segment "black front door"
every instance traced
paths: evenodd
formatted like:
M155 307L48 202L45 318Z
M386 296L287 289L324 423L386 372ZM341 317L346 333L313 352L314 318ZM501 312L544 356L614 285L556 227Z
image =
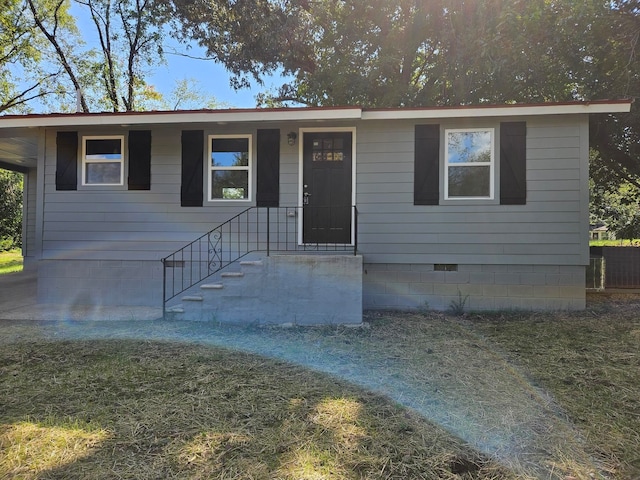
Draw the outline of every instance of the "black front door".
M352 132L308 132L304 134L303 155L303 243L351 243L352 195Z

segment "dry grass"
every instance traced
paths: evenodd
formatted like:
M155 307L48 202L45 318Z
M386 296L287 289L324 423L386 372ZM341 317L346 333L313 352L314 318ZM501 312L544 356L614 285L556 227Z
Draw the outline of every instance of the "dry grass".
M116 340L105 341L24 342L3 347L2 360L0 478L253 478L311 479L402 478L502 478L510 476L502 467L481 457L447 433L404 408L328 376L256 356L196 345ZM466 465L467 474L455 475L452 470L460 471L460 464Z
M640 316L640 299L638 295L596 295L590 296L589 309L585 312L571 314L541 315L537 314L480 316L473 317L473 329L482 333L505 350L510 360L520 365L536 383L552 394L556 403L583 438L589 452L593 458L599 458L615 478L627 479L640 478Z
M640 377L639 358L640 322L636 298L596 298L586 312L572 314L494 313L456 318L437 313L369 315L370 328L356 330L338 327L289 329L231 328L205 324L158 322L49 323L0 323L0 478L204 478L237 479L490 479L523 478L575 479L612 478L621 480L640 477Z

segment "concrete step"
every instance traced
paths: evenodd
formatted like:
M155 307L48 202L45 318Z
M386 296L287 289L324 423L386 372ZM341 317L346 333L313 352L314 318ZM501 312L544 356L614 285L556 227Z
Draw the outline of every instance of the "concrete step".
M220 283L217 283L213 284L208 284L202 285L199 287L203 290L217 290L222 289L224 288L224 284Z
M244 277L244 273L242 272L223 272L225 273L221 273L221 278L239 278Z
M203 297L200 295L189 295L181 298L182 301L185 302L201 302L203 301Z
M263 261L261 260L256 260L252 261L240 261L240 266L263 266Z

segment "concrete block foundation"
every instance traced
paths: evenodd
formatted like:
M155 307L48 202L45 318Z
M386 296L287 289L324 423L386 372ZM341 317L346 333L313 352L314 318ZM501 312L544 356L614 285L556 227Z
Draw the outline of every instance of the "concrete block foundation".
M374 310L390 309L399 310L408 310L424 308L435 310L447 310L455 303L464 302L465 310L470 311L515 309L530 310L580 310L586 308L585 267L581 266L513 265L456 265L457 271L436 271L434 264L365 264L363 266L363 308Z
M261 259L260 267L243 267L244 277L211 278L202 283L209 284L221 281L226 285L222 289L202 290L199 284L184 295L202 295L206 301L191 309L200 311L199 318L248 323L262 323L310 325L321 324L361 324L363 309L380 310L386 309L407 310L423 308L445 311L454 303L463 301L467 311L513 309L536 310L580 310L586 307L585 266L533 265L512 266L500 265L457 265L457 271L440 271L432 264L364 264L361 256L339 255L275 255ZM38 303L85 305L144 306L158 307L162 305L162 263L156 261L77 260L42 260L38 262Z

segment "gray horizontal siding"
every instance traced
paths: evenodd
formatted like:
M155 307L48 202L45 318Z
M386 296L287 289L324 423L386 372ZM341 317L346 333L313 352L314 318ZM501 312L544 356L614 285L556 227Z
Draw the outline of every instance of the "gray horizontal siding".
M180 182L181 128L162 127L152 129L151 191L128 191L125 186L112 188L100 187L95 188L79 186L77 191L55 191L55 153L56 133L53 129L47 132L45 159L45 193L46 199L43 215L43 258L73 258L95 260L159 260L254 204L246 202L217 205L205 202L203 207L180 207ZM80 131L78 135L113 134L127 134L127 130L99 129L90 131ZM236 133L251 133L255 143L256 129L252 127ZM205 127L205 135L224 132L217 127L209 130Z
M393 263L532 264L583 265L586 257L586 218L584 205L587 168L585 150L586 117L555 118L549 119L514 119L527 121L527 204L522 206L500 206L497 201L449 201L436 206L413 206L413 123L374 123L362 126L358 131L358 164L357 203L359 211L359 249L367 262ZM440 122L441 128L494 127L498 137L500 121L482 121ZM496 198L499 198L498 183L496 178ZM500 163L496 157L496 170Z
M436 233L429 222L407 223L402 227L407 234L425 235L464 234L478 235L487 234L493 234L493 230L487 222L477 221L468 223L446 222L441 222ZM580 226L579 222L574 222L558 225L554 225L547 223L538 223L536 230L536 234L558 233L563 234L574 234L579 232ZM359 237L362 241L364 235L374 236L375 235L396 235L394 224L384 223L375 224L368 222L359 230ZM531 235L529 226L522 223L512 223L510 229L512 235L520 234L533 238L535 234ZM375 225L375 233L371 232L371 225ZM375 242L374 237L370 241ZM384 241L391 241L391 239L387 239Z
M414 122L358 122L356 134L357 202L359 213L359 249L367 263L421 263L577 265L584 263L586 246L585 188L587 171L584 150L586 117L527 119L527 188L527 205L501 206L496 202L456 202L435 206L413 206ZM152 130L151 191L128 191L124 188L80 188L76 192L55 191L55 131L49 131L46 138L45 195L43 235L44 258L73 258L107 260L158 260L254 203L216 204L184 208L180 206L180 127L159 127ZM299 145L286 145L286 132L297 129L299 125L269 125L244 127L230 126L188 126L205 129L205 135L216 133L251 133L255 144L257 128L281 128L280 205L285 206L298 205ZM499 121L475 122L467 120L459 122L440 122L443 128L486 126L499 127ZM97 129L79 134L126 134L126 130Z
M460 233L461 232L443 233L433 233L405 234L403 239L405 243L414 244L421 247L419 251L427 251L432 243L442 243L450 245L461 244L467 245L471 242L465 235L471 235L475 243L483 245L485 244L498 245L503 244L504 233L478 233L471 231ZM360 243L373 245L374 244L392 245L395 243L399 244L396 232L384 234L379 232L371 233L359 232L359 239ZM510 242L518 245L547 243L548 239L548 234L544 233L517 233L509 232ZM572 239L575 237L574 233L554 233L556 244L565 245L569 245Z
M510 249L506 250L495 247L497 246L478 245L475 253L460 253L458 249L454 249L444 245L438 245L427 254L423 252L408 252L416 258L433 258L439 260L433 263L448 263L478 265L476 260L480 257L487 259L490 265L510 265L504 262L505 255L521 256L525 255L536 259L535 265L573 265L580 265L581 255L568 255L561 253L555 255L549 253L550 247L544 251L521 249L522 253L517 254ZM383 252L368 254L366 258L372 263L403 264L407 254L400 244L395 250L391 249L387 252ZM443 258L455 258L455 262L442 261ZM522 261L512 265L525 265Z
M547 202L539 202L526 210L522 207L516 206L502 206L498 205L472 206L453 205L434 208L420 206L415 208L413 212L407 212L403 204L365 204L359 201L358 206L363 226L369 223L405 224L410 223L428 223L432 225L449 222L458 223L467 223L477 221L481 218L483 222L495 224L487 228L495 230L495 225L519 223L526 225L532 223L559 223L563 220L571 222L579 221L572 215L579 206L579 202L555 202L551 205Z

